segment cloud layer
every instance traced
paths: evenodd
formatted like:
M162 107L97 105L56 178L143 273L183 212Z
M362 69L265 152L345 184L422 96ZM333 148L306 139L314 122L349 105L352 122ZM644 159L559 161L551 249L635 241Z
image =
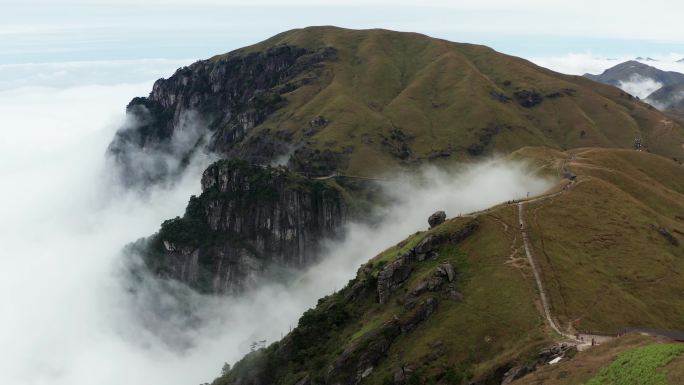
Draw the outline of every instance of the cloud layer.
M85 84L98 85L110 85L135 84L166 76L176 69L194 61L189 59L144 59L140 60L86 61L0 64L0 90L14 89L22 87L29 87L33 86L63 88L78 86ZM144 94L150 91L146 90Z
M606 57L598 54L588 53L573 53L557 56L544 56L530 57L529 60L539 65L562 73L576 75L582 75L586 73L595 74L600 74L605 70L616 65L629 60L635 60L635 56L626 56ZM684 58L684 53L668 53L670 54L652 55L650 57L655 60L639 60L643 63L665 71L673 71L684 73L684 61L679 61Z
M623 90L632 95L641 98L645 98L655 91L661 88L663 85L662 83L658 82L653 79L636 74L633 74L628 81L621 81L618 86Z

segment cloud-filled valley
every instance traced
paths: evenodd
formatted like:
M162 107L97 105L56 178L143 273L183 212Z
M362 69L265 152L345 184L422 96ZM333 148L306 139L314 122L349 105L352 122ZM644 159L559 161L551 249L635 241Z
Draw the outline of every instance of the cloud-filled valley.
M112 180L104 155L108 143L123 120L124 107L132 97L148 93L153 79L139 83L93 85L86 76L83 84L54 88L34 85L8 88L0 92L0 110L4 118L0 144L3 159L0 165L3 200L1 228L3 250L0 292L5 314L0 321L0 382L16 384L143 384L148 383L193 384L211 380L219 371L224 361L233 362L247 352L252 341L274 341L296 324L298 317L322 296L342 287L355 273L358 266L382 250L418 230L427 228L426 217L438 208L452 216L480 209L507 200L545 191L550 182L530 175L522 165L493 161L448 172L426 169L419 175L397 176L385 183L385 189L393 198L382 222L373 225L351 224L344 240L329 243L323 260L285 283L266 284L242 299L192 296L195 314L203 321L198 328L179 328L172 316L155 328L146 327L145 317L153 317L147 300L164 301L160 292L151 289L134 296L127 291L130 283L123 280L121 249L127 243L155 232L163 220L181 214L190 195L198 193L201 170L211 159L200 156L171 189L157 188L142 195L122 188ZM168 340L174 337L187 343L182 350ZM173 298L168 298L168 308L174 309Z

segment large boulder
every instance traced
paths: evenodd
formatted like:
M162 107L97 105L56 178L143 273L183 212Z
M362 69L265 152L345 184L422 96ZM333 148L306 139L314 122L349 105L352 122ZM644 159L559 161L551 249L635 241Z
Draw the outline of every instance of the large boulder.
M446 220L446 213L443 211L437 211L431 215L428 219L428 222L430 226L430 228L432 228L441 224Z

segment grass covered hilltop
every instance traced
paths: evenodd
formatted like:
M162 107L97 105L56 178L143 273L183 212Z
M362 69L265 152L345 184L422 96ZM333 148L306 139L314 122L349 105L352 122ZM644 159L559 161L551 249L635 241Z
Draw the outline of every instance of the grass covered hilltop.
M132 175L138 170L132 148L165 149L174 134L183 130L187 122L184 118L189 111L210 129L210 139L204 144L224 157L236 157L260 163L287 158L292 169L310 174L327 175L334 171L367 176L427 162L442 164L474 159L488 154L506 154L526 146L545 146L562 150L581 147L607 147L632 148L635 138L640 138L649 150L669 158L681 158L684 132L681 124L619 89L581 77L559 74L520 58L505 55L484 46L451 42L419 34L380 30L352 30L333 27L311 27L284 32L258 44L195 63L180 69L168 79L159 79L148 98L135 98L127 108L140 124L120 131L109 149ZM159 175L145 175L153 179Z

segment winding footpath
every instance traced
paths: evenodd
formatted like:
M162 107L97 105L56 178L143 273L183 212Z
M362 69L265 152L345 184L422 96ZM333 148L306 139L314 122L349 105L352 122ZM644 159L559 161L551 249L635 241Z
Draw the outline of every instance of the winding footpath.
M518 202L518 212L519 222L521 230L525 253L529 263L532 268L542 304L544 315L551 328L557 333L563 337L575 340L576 336L561 331L561 330L551 315L550 308L542 280L530 247L527 232L527 228L524 221L524 207L525 203L546 199L547 199L557 194L554 194L547 196L528 201Z

